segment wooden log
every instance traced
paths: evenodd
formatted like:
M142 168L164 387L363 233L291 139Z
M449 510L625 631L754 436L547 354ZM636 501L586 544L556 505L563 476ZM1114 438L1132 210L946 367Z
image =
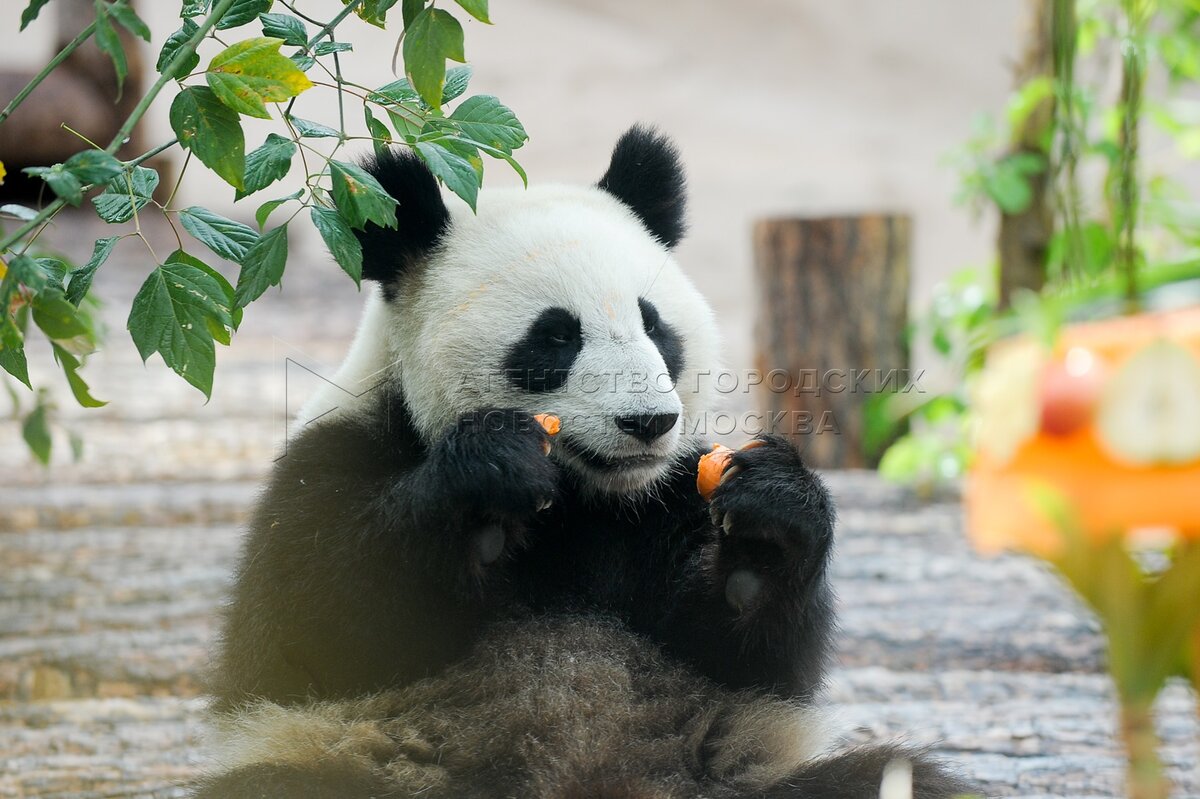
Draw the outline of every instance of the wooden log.
M754 255L760 304L756 332L757 348L756 365L764 379L759 391L761 409L774 432L795 437L810 465L826 468L871 467L889 440L882 440L868 453L865 411L869 396L881 390L903 388L908 378L909 357L906 337L911 221L904 215L877 214L848 217L771 219L758 222L754 230Z

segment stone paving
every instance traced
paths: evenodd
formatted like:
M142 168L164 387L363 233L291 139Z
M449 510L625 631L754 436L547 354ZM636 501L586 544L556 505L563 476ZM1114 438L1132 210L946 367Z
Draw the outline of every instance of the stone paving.
M209 404L154 359L143 369L122 328L129 300L149 266L134 242L124 242L95 284L106 301L111 344L84 371L107 407L79 412L59 389L64 419L86 439L85 458L75 465L60 455L48 472L32 466L11 421L0 431L0 797L173 797L204 764L202 702L197 688L247 511L282 436L282 420L295 401L279 392L284 355L299 353L313 364L335 364L353 329L359 297L338 270L295 247L282 296L274 293L251 308L233 347L218 353L217 387ZM842 607L841 659L828 694L853 741L904 736L956 760L995 796L1118 796L1122 782L1121 760L1113 736L1113 710L1097 625L1052 574L1032 561L1014 557L983 559L971 552L963 537L960 508L952 501L924 503L866 473L830 473L842 512L835 576ZM1159 706L1165 756L1180 797L1200 797L1200 717L1186 688L1169 688ZM78 258L93 232L83 219L67 217L50 240ZM58 386L43 350L30 346L42 382ZM169 232L150 230L155 246L170 250Z

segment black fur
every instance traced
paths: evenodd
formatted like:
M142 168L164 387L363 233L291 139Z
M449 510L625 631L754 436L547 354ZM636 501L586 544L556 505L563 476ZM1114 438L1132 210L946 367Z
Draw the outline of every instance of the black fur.
M566 382L569 371L582 347L581 323L578 317L566 309L554 307L544 310L531 324L522 338L511 347L505 358L505 375L514 386L528 393L542 393L561 388Z
M682 337L668 324L662 320L656 307L648 300L639 297L638 304L642 315L645 332L658 349L667 369L672 382L676 381L682 368L684 359L684 343Z
M549 439L534 419L519 411L486 411L466 416L424 452L410 436L384 433L373 418L312 424L291 442L258 508L237 575L214 685L221 708L258 696L289 704L313 697L347 697L409 682L437 672L464 654L488 621L520 604L539 610L584 609L621 619L718 683L735 688L760 687L788 696L810 697L822 680L832 626L830 590L825 575L834 515L826 490L783 438L736 456L744 470L718 492L713 504L734 520L729 535L718 527L695 486L698 451L681 456L669 481L638 502L612 501L583 492L542 453ZM750 606L737 610L726 601L726 582L736 569L751 569L767 580L761 596ZM479 536L496 524L504 531L504 550L494 564L481 562ZM403 414L403 401L381 397L379 413Z
M636 125L623 134L615 146L610 165L598 185L631 208L654 237L670 249L676 246L686 233L686 182L678 151L669 139L648 127Z
M364 229L354 231L363 249L363 278L389 285L419 261L444 235L450 224L449 214L441 195L437 180L421 160L406 147L386 149L378 155L367 158L361 164L397 202L396 214L397 226L393 229L380 227L373 222L367 222Z

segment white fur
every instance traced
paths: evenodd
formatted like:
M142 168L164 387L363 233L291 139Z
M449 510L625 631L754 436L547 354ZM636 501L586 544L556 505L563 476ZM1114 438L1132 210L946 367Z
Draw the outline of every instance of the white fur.
M698 372L718 369L718 343L712 311L667 249L651 237L630 209L604 191L589 187L547 186L529 189L493 190L480 195L477 215L456 203L450 230L426 261L404 278L392 303L374 289L349 355L330 386L323 388L301 409L297 424L368 413L376 396L369 389L383 382L402 389L419 433L431 442L462 413L485 407L514 407L561 416L564 436L611 457L642 455L661 456L662 461L620 471L620 475L591 473L560 446L553 456L563 465L590 477L598 489L620 492L642 488L665 474L670 456L693 441L713 400L711 385ZM536 395L523 393L503 378L505 353L544 309L561 306L580 316L584 344L563 389ZM647 298L684 341L684 364L675 387L671 387L661 355L644 331L637 298ZM680 412L680 423L648 446L619 431L613 420L617 415Z

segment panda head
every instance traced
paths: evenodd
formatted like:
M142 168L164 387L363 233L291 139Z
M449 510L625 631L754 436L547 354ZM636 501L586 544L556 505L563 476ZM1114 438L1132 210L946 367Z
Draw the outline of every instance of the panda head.
M551 456L585 486L613 494L644 490L666 475L676 457L695 446L709 408L704 371L716 367L717 343L712 311L671 255L684 230L684 178L676 150L666 138L636 126L618 140L609 167L596 186L491 190L481 193L476 212L447 208L434 178L420 161L406 151L388 151L365 166L398 201L396 230L369 225L359 236L364 249L364 276L382 287L371 300L351 353L335 383L354 394L351 384L384 386L401 393L419 436L431 442L461 415L477 409L512 407L560 416L563 424Z

